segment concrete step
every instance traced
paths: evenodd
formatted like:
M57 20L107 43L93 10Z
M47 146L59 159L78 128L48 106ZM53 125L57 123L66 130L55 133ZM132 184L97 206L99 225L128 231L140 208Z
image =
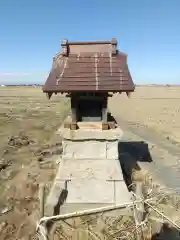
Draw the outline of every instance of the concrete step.
M130 193L129 193L125 184L124 181L108 181L96 179L86 180L88 179L79 179L77 180L72 180L67 182L67 190L68 194L67 196L66 203L97 203L108 204L122 203L130 200Z
M48 216L50 214L52 215L53 210L59 202L64 203L60 207L61 214L63 208L63 213L67 213L73 211L80 211L86 209L93 208L93 205L101 206L117 204L122 204L126 202L131 202L131 195L126 186L124 181L109 181L93 179L88 180L86 179L76 179L78 180L64 181L55 181L54 185L46 203L46 208L48 212ZM64 187L65 194L60 197L60 193Z
M57 174L57 179L60 180L86 180L90 179L109 180L119 180L123 181L123 176L119 160L111 160L105 159L101 160L97 159L98 160L92 159L83 160L81 159L62 159L60 163L59 164L59 170Z
M103 142L99 141L95 141L91 140L93 141L83 141L81 142L77 141L71 142L73 141L63 141L63 158L68 158L87 159L105 159L103 158L112 159L118 159L118 141L107 142L105 141Z
M122 129L113 129L105 131L100 130L88 129L68 130L70 129L61 128L59 132L64 140L63 141L63 150L62 159L59 164L58 172L52 188L46 202L46 215L50 215L62 213L68 213L70 212L116 204L121 204L132 201L131 196L125 184L120 164L118 158L118 141L122 136Z
M107 140L109 141L114 140L118 140L122 138L123 134L123 133L122 129L118 127L114 129L105 130L97 129L91 129L93 128L86 129L82 128L75 130L71 130L66 128L65 129L63 125L58 130L56 133L61 135L63 139L72 140L84 140L82 141L95 139L98 140Z

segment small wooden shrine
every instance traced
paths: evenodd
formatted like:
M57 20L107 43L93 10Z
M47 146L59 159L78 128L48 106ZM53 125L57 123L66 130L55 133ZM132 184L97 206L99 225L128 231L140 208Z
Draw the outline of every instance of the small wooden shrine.
M49 99L53 93L66 93L67 97L71 98L72 122L67 125L70 129L78 129L78 122L102 122L102 129L107 129L111 126L108 122L108 114L107 107L108 97L111 97L115 93L127 92L127 95L135 90L135 85L134 85L128 68L127 59L127 55L121 52L117 48L117 42L114 38L110 41L86 42L68 42L67 40L63 40L61 44L63 50L53 58L53 63L52 68L45 84L43 87L43 92L47 93Z

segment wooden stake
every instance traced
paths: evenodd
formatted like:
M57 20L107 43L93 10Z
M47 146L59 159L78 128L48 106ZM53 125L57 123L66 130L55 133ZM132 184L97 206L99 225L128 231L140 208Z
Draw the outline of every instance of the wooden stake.
M40 218L44 217L44 212L45 198L45 188L44 184L40 184L39 187L39 195L40 209Z
M134 215L136 227L137 240L141 240L144 239L143 236L143 230L141 226L140 229L139 230L139 225L140 227L142 222L143 222L144 218L144 202L142 201L140 202L135 204L134 207ZM135 183L136 185L134 199L135 201L142 200L143 200L144 196L143 198L143 192L142 188L143 188L142 182L137 182Z

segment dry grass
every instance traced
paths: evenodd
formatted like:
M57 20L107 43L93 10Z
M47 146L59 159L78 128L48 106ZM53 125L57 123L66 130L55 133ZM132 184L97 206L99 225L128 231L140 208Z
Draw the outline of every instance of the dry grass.
M7 88L0 88L0 138L1 142L0 147L0 182L1 180L0 192L0 217L1 225L0 230L1 239L22 239L32 239L35 230L34 226L36 218L38 205L37 196L38 184L41 182L51 182L56 171L55 166L52 156L60 153L61 149L61 139L53 137L55 131L59 126L69 111L69 102L64 98L59 96L53 97L51 101L47 100L45 94L43 94L41 88L25 87Z
M0 91L0 179L1 183L0 188L0 238L5 240L18 239L35 239L35 225L37 217L38 202L37 197L38 184L41 182L51 182L56 171L52 155L61 153L61 139L54 138L53 134L69 111L69 103L66 99L59 96L54 96L49 102L45 97L40 88L28 87L9 88L3 87ZM138 126L142 124L154 129L158 132L175 140L180 142L180 106L179 101L180 96L179 92L180 88L174 87L138 87L136 91L129 100L124 95L114 97L110 102L110 106L113 112L124 118L136 122ZM108 234L115 232L117 229L108 229ZM173 202L168 202L166 205L170 206ZM118 235L114 235L114 239L118 239Z
M176 240L180 239L180 228L179 226L179 230L173 223L180 226L180 209L179 211L180 203L180 197L175 191L171 189L169 190L160 188L157 184L153 183L151 179L148 175L144 175L143 181L144 197L147 201L148 198L151 205L145 204L145 213L143 222L137 227L133 216L117 215L111 216L107 216L107 213L103 213L93 214L86 216L73 218L60 221L56 221L52 232L51 230L50 239L54 240L58 239L62 239L95 240L118 240L122 239L133 240L137 240L137 232L140 239L145 240L165 240L167 239ZM170 221L167 220L168 217ZM115 211L111 211L112 213Z
M168 87L158 86L159 87L153 86L138 86L134 92L128 100L127 96L125 94L119 95L114 96L110 101L110 106L111 110L117 114L115 115L122 117L127 120L137 123L137 128L139 124L146 126L171 139L180 142L180 87L172 86Z

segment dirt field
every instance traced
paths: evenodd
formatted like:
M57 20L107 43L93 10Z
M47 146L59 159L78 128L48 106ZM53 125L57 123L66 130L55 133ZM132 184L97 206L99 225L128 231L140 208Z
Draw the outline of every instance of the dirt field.
M127 120L135 123L137 128L139 125L143 125L158 132L158 133L163 135L167 138L180 142L180 87L169 86L165 87L161 86L151 86L147 87L143 86L136 87L136 92L132 93L129 99L127 98L126 94L118 95L114 96L112 100L110 100L110 107L113 112L116 112L116 116L120 116Z
M39 87L18 87L14 88L0 87L0 179L1 183L0 188L0 239L8 240L15 239L35 239L35 227L37 216L38 203L37 196L38 184L41 182L51 182L55 173L55 161L56 157L61 151L61 139L55 138L53 134L69 111L69 102L64 98L59 96L55 96L49 101ZM137 87L135 94L134 92L129 100L124 94L115 96L110 101L109 105L111 110L118 116L123 119L132 121L136 128L142 125L154 130L159 134L168 139L180 142L180 87Z
M43 181L47 182L52 180L55 172L54 165L55 161L51 156L55 156L61 152L61 139L54 139L53 134L69 111L67 99L59 97L54 97L50 102L42 92L40 88L25 87L7 88L0 88L0 164L0 179L1 183L0 188L0 239L33 239L37 215L36 210L38 206L37 196L38 184Z

